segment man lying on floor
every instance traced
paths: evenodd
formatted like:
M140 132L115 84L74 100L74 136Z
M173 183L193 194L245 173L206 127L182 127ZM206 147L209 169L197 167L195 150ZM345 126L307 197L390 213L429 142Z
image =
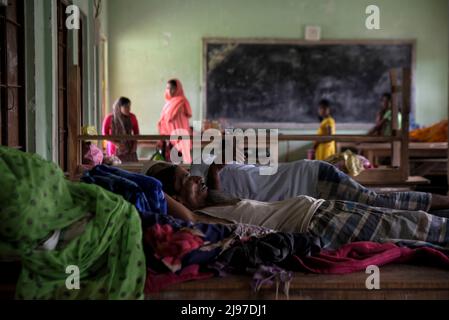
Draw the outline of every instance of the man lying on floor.
M270 202L284 200L301 195L305 195L318 199L351 201L376 207L382 207L401 210L426 211L442 209L449 209L449 197L440 195L420 192L400 192L384 194L379 194L372 190L366 188L331 164L321 161L303 160L279 165L277 174L269 176L260 175L260 167L252 165L235 164L221 165L193 165L190 172L182 167L165 162L149 161L141 173L163 179L168 176L168 185L173 186L175 192L179 193L183 182L189 175L202 177L209 188L215 190L220 190L227 194L237 198L247 199ZM166 174L158 175L156 174L163 169L169 170ZM173 183L170 175L176 177Z
M408 241L423 242L443 248L447 248L449 241L449 226L448 219L431 215L423 211L394 209L371 206L365 203L342 200L320 200L303 195L276 202L267 202L231 197L222 192L215 190L209 190L201 177L189 176L187 172L179 179L181 170L173 166L166 166L158 171L154 166L148 170L149 175L154 173L154 177L162 182L165 193L169 195L168 212L185 220L198 221L196 215L199 214L232 222L259 226L283 232L307 233L322 239L323 248L336 249L347 243L359 241L389 242ZM413 206L411 204L399 204L399 207ZM430 197L423 194L424 198Z

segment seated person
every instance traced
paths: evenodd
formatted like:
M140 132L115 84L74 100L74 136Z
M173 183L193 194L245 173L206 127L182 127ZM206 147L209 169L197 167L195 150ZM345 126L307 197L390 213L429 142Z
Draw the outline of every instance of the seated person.
M389 93L384 93L381 100L381 109L377 115L376 124L369 132L368 135L385 136L392 136L392 95ZM398 112L398 129L400 129L402 121L402 116L400 112Z
M193 165L190 173L182 167L164 162L150 162L143 168L143 173L157 178L163 182L165 188L171 188L171 193L179 193L189 175L201 176L208 187L214 190L220 190L234 197L239 198L270 202L284 200L301 195L305 195L318 199L352 201L376 207L382 207L402 210L425 211L449 208L449 197L440 195L420 192L401 192L385 194L379 194L372 190L366 188L344 173L329 163L320 161L300 160L295 162L280 164L277 173L271 176L259 175L260 167L252 165L237 164L221 165ZM170 168L165 174L160 172Z
M166 188L171 200L182 209L186 219L193 221L202 221L197 218L198 214L220 219L225 222L240 223L259 226L283 232L307 233L321 238L323 248L336 249L347 243L361 241L387 242L408 241L417 241L441 247L447 247L449 243L449 220L420 211L402 210L374 207L365 204L347 201L320 200L307 196L299 196L285 200L270 203L231 197L223 193L208 189L203 179L199 177L190 176L186 174L179 192L175 191L173 187ZM162 180L169 181L168 170L172 174L176 167L169 167L155 174Z

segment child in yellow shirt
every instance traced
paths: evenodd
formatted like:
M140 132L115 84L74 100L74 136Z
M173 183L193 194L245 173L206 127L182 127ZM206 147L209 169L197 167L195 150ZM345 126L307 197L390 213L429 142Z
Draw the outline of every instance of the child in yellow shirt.
M320 135L335 135L336 131L336 125L334 120L331 115L331 108L330 103L327 99L322 99L319 104L319 109L318 111L321 122L317 134ZM336 153L336 146L335 141L329 141L327 142L315 142L314 148L315 150L315 160L324 160L332 156Z

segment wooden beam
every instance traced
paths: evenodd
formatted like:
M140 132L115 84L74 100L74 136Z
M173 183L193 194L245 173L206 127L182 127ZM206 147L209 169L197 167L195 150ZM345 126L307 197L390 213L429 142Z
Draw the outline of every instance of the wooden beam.
M80 120L81 110L81 83L79 66L72 66L69 70L68 93L68 170L70 178L72 179L77 175L78 167L81 163L81 141L78 140L78 136L81 131L81 124Z
M393 85L391 88L391 92L392 94L397 93L403 92L402 91L402 86L397 85Z
M411 102L412 88L411 90L412 80L412 76L411 69L407 68L403 68L402 87L403 88L402 95L402 125L401 129L402 133L401 150L401 157L400 166L402 174L402 179L407 180L410 174L409 157L409 134Z
M379 136L357 135L333 135L329 136L321 135L285 135L281 134L277 137L279 141L327 141L332 140L338 142L384 142L399 141L401 137L385 137Z
M278 141L326 141L330 140L342 142L384 142L401 141L401 136L393 137L372 136L364 135L333 135L329 136L317 135L282 135L282 134L278 136ZM110 140L121 141L125 140L136 141L150 141L169 140L172 138L170 136L160 135L145 135L123 136L109 136L97 135L95 136L83 135L78 136L78 140L82 141L93 140ZM182 138L187 139L192 139L192 136L181 136Z
M392 102L391 129L391 135L396 137L399 133L399 124L398 120L399 108L399 95L400 91L397 88L399 87L398 82L398 73L396 69L390 70L390 75L391 89L392 99L391 104ZM391 165L394 167L400 167L401 163L401 153L400 155L401 147L401 142L395 140L392 144L392 148Z

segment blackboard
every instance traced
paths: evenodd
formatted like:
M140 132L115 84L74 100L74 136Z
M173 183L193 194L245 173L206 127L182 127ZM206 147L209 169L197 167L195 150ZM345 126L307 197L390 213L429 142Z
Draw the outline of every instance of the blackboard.
M333 105L333 115L339 124L359 124L374 123L380 104L381 95L390 90L389 70L395 68L413 68L414 43L409 41L356 42L320 43L311 44L306 42L290 43L272 41L251 43L215 40L204 42L205 113L207 120L219 120L231 125L239 123L292 124L306 124L317 123L317 104L320 99L329 99Z

